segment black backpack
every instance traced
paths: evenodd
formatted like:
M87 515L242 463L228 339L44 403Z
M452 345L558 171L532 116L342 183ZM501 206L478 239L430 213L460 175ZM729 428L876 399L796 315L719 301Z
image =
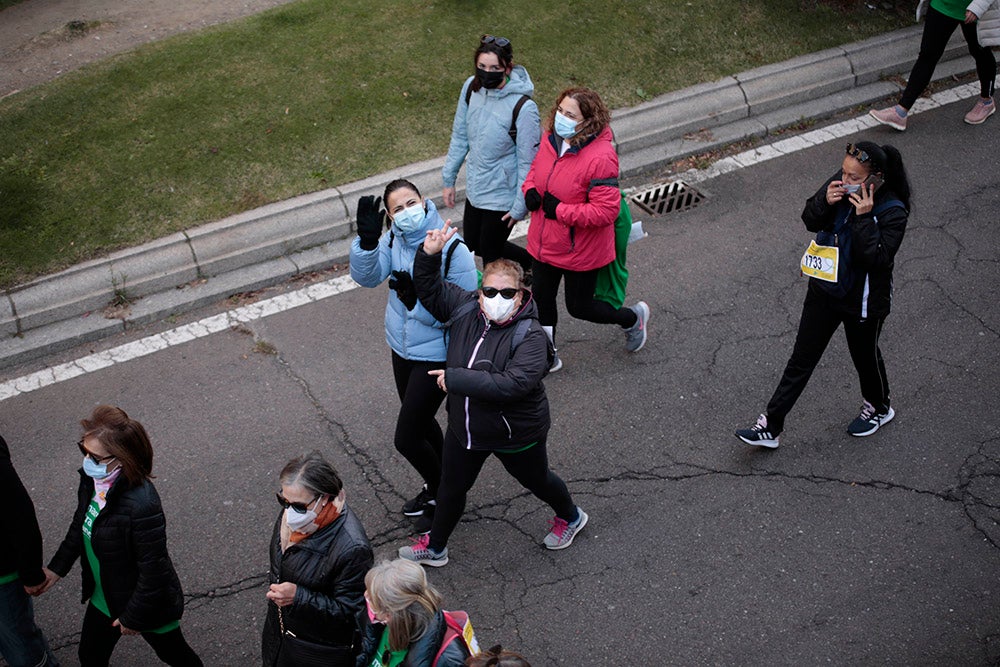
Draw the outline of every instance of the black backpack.
M516 144L517 138L517 131L516 122L520 111L525 102L532 98L528 95L521 95L521 96L513 108L511 123L508 133L514 143ZM468 108L468 106L473 92L471 82L466 88L465 98L465 102Z

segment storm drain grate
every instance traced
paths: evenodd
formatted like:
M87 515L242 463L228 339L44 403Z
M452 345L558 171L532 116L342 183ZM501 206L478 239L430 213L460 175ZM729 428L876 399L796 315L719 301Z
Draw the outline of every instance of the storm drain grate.
M657 215L688 210L698 205L705 199L705 195L682 181L674 181L669 183L659 184L631 195L631 201L649 214Z

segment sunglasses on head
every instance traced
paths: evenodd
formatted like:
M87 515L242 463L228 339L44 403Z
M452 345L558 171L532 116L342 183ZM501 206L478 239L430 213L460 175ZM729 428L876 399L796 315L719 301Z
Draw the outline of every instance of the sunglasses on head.
M504 48L510 45L510 42L507 38L490 35L483 35L481 38L481 44L497 44L495 45L501 48Z
M854 144L852 143L847 145L846 150L847 155L854 158L860 162L863 163L870 161L871 157L867 152L859 148Z
M514 299L518 292L518 288L505 288L499 289L492 287L482 287L481 290L483 295L488 298L492 298L499 294L505 299L509 300Z
M281 506L286 509L290 508L295 512L299 514L304 514L309 511L309 506L316 502L320 498L317 495L313 500L308 503L298 503L289 501L282 496L280 492L276 492L276 499Z
M77 444L79 449L84 456L90 458L95 464L102 464L117 457L110 455L102 457L95 454L86 449L84 445L84 440L81 439Z

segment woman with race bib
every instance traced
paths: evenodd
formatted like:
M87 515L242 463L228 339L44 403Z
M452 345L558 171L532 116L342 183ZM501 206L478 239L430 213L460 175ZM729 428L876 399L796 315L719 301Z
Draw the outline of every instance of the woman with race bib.
M765 411L750 428L736 430L736 436L749 445L776 449L786 416L801 394L837 328L843 324L850 354L859 378L863 402L859 416L848 425L847 432L856 437L870 436L896 416L890 404L889 382L878 341L891 306L893 262L906 230L910 206L910 187L900 153L895 147L865 141L848 145L840 172L831 177L807 202L801 217L808 231L818 234L802 258L802 272L810 278L793 351L778 385Z

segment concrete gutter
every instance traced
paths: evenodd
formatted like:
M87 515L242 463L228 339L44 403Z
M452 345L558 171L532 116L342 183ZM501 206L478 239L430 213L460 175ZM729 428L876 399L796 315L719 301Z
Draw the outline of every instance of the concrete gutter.
M354 233L353 213L359 196L379 193L393 178L408 177L427 195L440 193L443 157L409 165L349 184L279 202L84 263L6 291L0 303L0 369L220 301L233 294L277 284L297 274L318 270L346 260ZM885 77L908 73L918 52L922 27L915 26L867 40L818 52L670 93L635 107L614 112L612 123L618 145L622 177L640 176L686 156L706 152L749 137L762 136L805 119L818 119L900 93L899 85ZM934 74L936 81L974 70L974 65L957 30ZM113 316L104 311L121 290L132 304Z

